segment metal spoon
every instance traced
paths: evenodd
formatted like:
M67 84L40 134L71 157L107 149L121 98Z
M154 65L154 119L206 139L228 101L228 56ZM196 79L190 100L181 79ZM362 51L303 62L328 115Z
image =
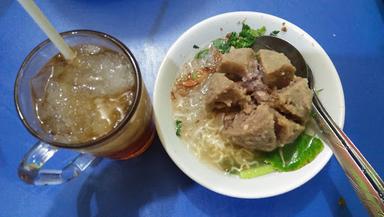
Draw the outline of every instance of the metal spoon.
M384 182L357 148L347 136L336 124L329 115L319 99L314 88L314 81L310 67L306 63L303 57L295 47L286 41L273 36L263 36L257 38L253 48L256 52L260 49L270 49L285 54L296 68L298 76L304 77L308 79L308 83L313 92L312 109L314 113L313 117L327 141L329 145L350 181L355 191L358 195L360 199L368 210L371 216L384 216Z

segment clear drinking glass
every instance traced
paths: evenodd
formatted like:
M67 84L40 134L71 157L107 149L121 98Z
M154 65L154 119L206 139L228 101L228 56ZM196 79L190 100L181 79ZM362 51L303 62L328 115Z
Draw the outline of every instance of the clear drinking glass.
M78 144L67 144L58 142L54 140L52 135L44 131L37 117L32 99L31 86L31 80L51 58L59 53L55 46L48 40L44 41L31 51L22 64L18 73L15 83L14 95L16 108L21 120L30 133L39 140L24 157L18 169L19 177L24 181L28 183L37 185L52 184L59 184L67 181L77 176L89 166L98 157L107 157L122 160L134 157L142 153L149 147L153 140L155 133L155 129L152 120L152 106L142 79L139 67L134 57L128 48L117 39L104 33L87 30L76 30L60 33L64 39L70 46L74 46L82 44L90 44L108 48L125 56L132 65L135 74L136 86L133 103L122 121L113 129L95 140L89 142ZM43 169L46 162L61 148L70 149L79 152L78 156L70 162L63 168L53 169Z

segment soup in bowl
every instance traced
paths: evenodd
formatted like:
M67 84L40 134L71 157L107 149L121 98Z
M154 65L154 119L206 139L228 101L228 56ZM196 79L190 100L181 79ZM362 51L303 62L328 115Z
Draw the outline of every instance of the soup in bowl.
M301 29L285 20L267 14L252 12L232 12L212 17L197 24L184 33L170 48L159 70L154 92L154 107L158 134L168 154L182 171L197 182L211 190L225 195L242 198L259 198L277 195L293 189L303 184L318 173L330 159L332 152L320 139L321 134L310 127L312 93L307 85L307 80L296 75L296 68L284 54L269 49L253 50L255 38L265 35L272 35L283 39L294 45L302 54L307 63L313 71L316 89L322 89L320 97L333 118L340 126L344 122L344 99L340 80L330 59L317 42Z

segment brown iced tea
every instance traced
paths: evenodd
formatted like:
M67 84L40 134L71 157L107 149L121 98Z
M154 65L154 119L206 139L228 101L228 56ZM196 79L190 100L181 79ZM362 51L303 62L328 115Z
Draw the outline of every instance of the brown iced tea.
M50 134L53 141L61 146L71 148L78 148L84 151L100 156L105 156L118 159L126 159L142 153L152 142L155 131L152 122L152 107L144 85L137 75L131 60L122 54L107 48L88 44L72 47L76 54L76 59L67 62L60 54L52 58L41 70L38 74L31 79L32 97L38 119L44 131Z

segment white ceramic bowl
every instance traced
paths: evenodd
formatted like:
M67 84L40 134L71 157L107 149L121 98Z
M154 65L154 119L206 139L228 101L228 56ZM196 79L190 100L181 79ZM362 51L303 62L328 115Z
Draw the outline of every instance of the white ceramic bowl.
M343 90L336 70L331 60L322 48L311 36L295 25L283 19L267 14L255 12L232 12L214 16L195 25L182 34L169 50L160 67L154 89L154 108L157 131L163 145L170 157L183 172L198 183L211 190L221 194L239 198L264 198L281 194L297 188L315 176L325 165L333 154L327 145L314 161L297 171L280 173L277 172L251 179L241 179L235 176L227 175L197 158L187 147L180 138L175 135L175 122L173 117L170 96L171 87L179 71L180 66L191 59L197 51L192 45L207 45L211 41L233 31L239 32L241 28L241 21L245 21L249 25L255 29L265 25L268 32L275 30L280 30L284 21L288 31L284 33L279 33L279 37L291 43L301 52L314 74L316 88L323 88L320 98L325 107L338 125L342 127L344 123L344 117L345 111Z

